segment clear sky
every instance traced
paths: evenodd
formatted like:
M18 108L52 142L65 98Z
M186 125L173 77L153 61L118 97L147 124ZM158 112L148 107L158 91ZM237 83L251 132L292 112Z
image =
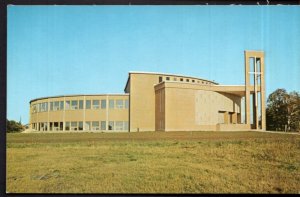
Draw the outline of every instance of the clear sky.
M266 84L266 97L277 88L284 88L288 91L300 91L300 6L295 6L8 6L7 61L7 118L17 120L22 116L22 123L29 123L29 101L34 98L69 94L84 94L123 93L129 71L146 71L179 74L213 80L221 84L234 85L244 85L244 50L265 50Z

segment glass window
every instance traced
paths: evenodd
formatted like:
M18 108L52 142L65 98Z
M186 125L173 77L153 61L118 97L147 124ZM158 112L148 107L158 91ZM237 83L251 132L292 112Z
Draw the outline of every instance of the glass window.
M78 101L77 100L73 100L72 102L71 100L71 109L76 110L74 109L78 109Z
M128 109L129 107L129 100L127 98L125 101L125 108Z
M70 130L70 122L65 122L65 130Z
M189 82L189 79L186 79L186 82Z
M92 124L92 130L99 130L99 122L97 121L93 121Z
M99 109L99 100L93 100L93 109Z
M48 103L41 103L40 106L40 111L43 112L47 111L48 109L47 110L48 106L47 108Z
M86 109L91 109L91 100L86 100Z
M195 80L192 80L192 82L195 82Z
M114 109L114 100L109 100L109 107L110 109Z
M49 130L52 131L53 129L52 130L53 126L53 123L51 121L49 124Z
M77 122L71 122L71 130L78 130L77 126Z
M32 108L33 113L36 113L37 109L36 111L36 105L34 105L32 106L33 110Z
M162 82L162 76L159 76L159 83Z
M123 130L123 121L116 121L115 124L115 130Z
M180 81L183 81L183 78L180 78Z
M170 80L170 77L166 77L166 80Z
M85 122L85 130L90 130L91 129L89 120L88 122Z
M109 121L108 130L114 130L114 121Z
M45 131L49 130L47 129L48 125L48 123L46 122L44 122L44 131Z
M59 130L59 122L54 122L53 125L53 130L55 131Z
M41 122L40 125L40 130L43 131L47 131L47 122Z
M60 122L60 128L59 126L60 130L63 130L63 122Z
M101 109L105 109L106 107L106 100L101 100Z
M64 110L64 101L60 101L60 110Z
M128 130L128 121L124 121L124 130Z
M81 121L79 122L78 123L78 130L83 130L83 122Z
M101 130L106 130L106 121L101 121Z
M83 109L83 100L79 100L79 109Z
M48 111L48 103L49 102L45 103L45 111Z
M40 103L40 111L43 112L44 110L44 103Z
M59 110L59 101L55 101L54 104L53 110L55 111Z
M116 108L118 109L122 109L123 107L123 100L116 100Z
M70 109L70 101L66 101L65 106L66 104L65 109L68 110Z

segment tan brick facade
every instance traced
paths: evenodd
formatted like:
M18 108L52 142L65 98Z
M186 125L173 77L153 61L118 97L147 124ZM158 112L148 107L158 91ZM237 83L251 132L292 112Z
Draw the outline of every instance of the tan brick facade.
M30 124L32 129L37 130L85 131L89 130L110 131L128 131L132 132L147 131L184 131L209 130L213 131L220 130L243 130L258 129L265 130L265 102L264 71L264 53L259 51L245 51L245 85L220 85L212 81L198 78L171 74L140 72L130 72L125 89L125 94L81 95L60 96L35 99L30 102Z

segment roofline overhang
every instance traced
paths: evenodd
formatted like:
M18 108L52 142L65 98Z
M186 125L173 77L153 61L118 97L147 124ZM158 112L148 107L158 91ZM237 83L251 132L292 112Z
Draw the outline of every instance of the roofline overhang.
M41 97L30 100L30 102L29 103L39 100L52 98L67 97L71 97L86 96L129 96L129 94L127 93L122 93L124 94L118 93L109 93L105 94L78 94L62 95L53 96L45 97Z
M125 93L130 79L130 73L129 71L127 80L124 90Z
M221 93L237 95L238 96L245 96L246 90L246 86L244 85L209 85L195 84L183 82L171 82L169 81L167 82L164 81L154 86L155 90L155 91L166 88L170 88L189 89L202 90L209 91L213 91ZM254 86L250 86L249 89L250 93L254 93ZM259 91L260 90L260 86L258 86Z

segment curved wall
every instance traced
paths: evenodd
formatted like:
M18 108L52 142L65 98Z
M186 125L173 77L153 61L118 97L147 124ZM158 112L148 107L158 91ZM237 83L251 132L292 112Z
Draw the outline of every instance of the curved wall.
M128 131L129 98L129 95L125 94L110 94L106 95L82 95L50 97L47 98L35 99L30 102L30 121L31 129L39 131L87 131L92 130L107 131L111 130L124 131Z

